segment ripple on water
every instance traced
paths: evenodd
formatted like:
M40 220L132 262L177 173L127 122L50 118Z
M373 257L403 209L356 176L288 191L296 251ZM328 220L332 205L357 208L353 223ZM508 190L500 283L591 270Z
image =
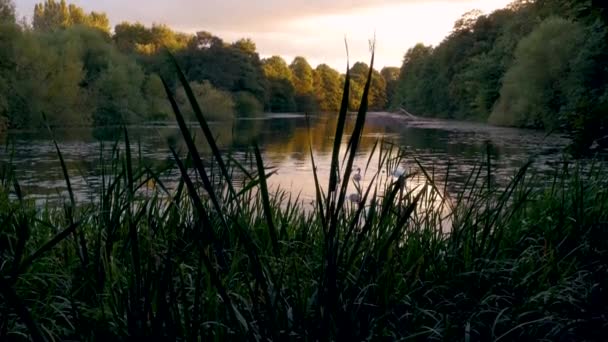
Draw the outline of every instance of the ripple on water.
M535 158L534 169L540 172L550 172L560 165L567 140L561 136L545 136L544 132L487 126L482 124L436 120L405 120L397 115L385 113L369 113L355 164L366 166L371 151L376 141L382 138L406 149L404 168L415 169L416 159L441 182L449 168L450 182L449 191L458 192L474 167L485 161L483 154L489 148L492 158L493 177L497 183L507 182L528 159ZM312 142L320 183L325 187L328 183L328 175L336 121L335 115L310 115L310 128L304 114L269 114L225 122L214 123L211 127L219 139L221 150L231 150L234 159L246 164L252 140L258 142L268 166L276 167L279 173L269 178L269 187L286 189L306 200L314 199L315 191L309 148ZM8 133L13 150L1 149L0 160L7 161L11 158L24 192L37 201L65 196L65 183L53 143L46 131L23 131ZM67 165L76 197L80 200L89 200L101 188L100 169L100 141L104 144L103 158L107 161L113 160L111 149L117 139L122 139L122 131L116 127L100 129L85 129L56 130L55 134ZM133 158L144 160L151 168L159 168L172 160L168 145L175 145L184 157L186 149L176 124L129 127ZM161 177L170 189L176 184L180 174L175 170L169 170ZM211 152L193 122L199 150L207 155ZM354 126L353 116L349 116L344 141L348 140ZM367 175L373 175L378 158L372 160ZM118 143L118 148L124 151L124 143Z

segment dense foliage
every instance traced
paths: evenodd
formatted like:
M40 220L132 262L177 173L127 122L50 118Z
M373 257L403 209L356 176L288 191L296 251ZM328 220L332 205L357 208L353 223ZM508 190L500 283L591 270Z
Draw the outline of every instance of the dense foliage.
M594 141L601 145L608 143L608 113L604 109L608 100L608 40L608 13L598 2L566 0L517 0L507 8L485 15L474 11L466 14L455 24L453 32L437 47L418 45L408 51L404 59L395 94L391 94L391 108L403 108L417 115L487 121L494 124L565 131L571 133L580 147L589 147ZM590 126L598 127L591 132Z
M162 88L158 88L158 77L144 72L135 61L119 53L106 36L100 31L81 26L54 32L26 30L12 24L1 24L0 29L0 50L3 56L0 66L0 87L5 89L0 95L0 114L7 118L9 125L14 128L37 127L42 125L43 113L51 125L77 125L123 123L131 123L156 112L159 108L154 106L163 95Z
M15 23L14 4L9 0L0 0L0 128L6 126L14 128L37 127L43 125L43 113L51 124L74 125L103 125L163 119L169 111L168 104L161 103L163 87L158 76L163 77L173 90L177 92L176 79L165 49L170 50L182 66L189 81L203 85L214 94L218 92L231 96L233 100L220 102L227 103L212 116L219 119L221 113L255 114L264 111L286 112L337 111L342 91L340 73L323 64L314 69L304 57L298 56L289 64L277 56L262 60L259 56L254 42L246 38L228 43L208 32L203 31L193 34L175 32L165 25L157 24L147 27L139 23L120 22L111 33L107 15L95 12L87 13L81 8L65 1L48 0L35 6L31 27ZM374 109L383 110L386 105L385 82L376 71L373 90ZM359 94L362 84L354 82L352 91ZM359 75L365 75L364 65L355 65L355 73L360 66ZM357 106L355 97L351 108Z
M68 28L77 25L82 25L98 29L109 35L110 29L109 20L105 13L90 12L90 14L86 14L83 9L70 3L69 6L65 0L58 2L54 0L46 0L46 2L35 5L32 24L35 30L44 31L51 31Z

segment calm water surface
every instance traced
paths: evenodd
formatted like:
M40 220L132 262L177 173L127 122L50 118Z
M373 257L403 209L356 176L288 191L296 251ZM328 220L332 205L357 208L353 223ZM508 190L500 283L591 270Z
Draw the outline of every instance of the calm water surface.
M408 156L402 166L406 169L415 169L414 157L442 180L450 164L450 192L458 192L472 169L484 159L483 154L490 148L495 181L505 183L530 157L535 159L534 167L542 172L553 170L562 158L562 151L567 142L562 136L545 136L544 132L494 127L481 124L433 120L407 121L397 115L382 113L370 113L355 166L364 170L373 146L378 139L390 141L406 149ZM269 183L275 189L279 187L310 202L314 197L314 185L309 149L311 140L321 182L326 186L336 121L331 115L311 115L308 126L305 115L289 114L266 114L261 116L213 123L212 129L218 138L222 149L233 152L237 159L242 158L256 140L263 151L266 164L277 168L278 172L270 178ZM0 151L0 160L7 161L11 157L24 193L42 203L48 200L55 200L65 193L65 185L58 159L48 132L42 131L13 131L0 138L11 143L12 149ZM99 184L100 145L104 144L106 152L117 139L122 139L122 130L118 128L101 128L55 129L55 134L66 162L76 195L80 201L92 199ZM134 156L140 156L147 164L159 167L171 161L168 144L175 144L185 152L178 128L174 125L162 126L132 126L129 130ZM363 182L372 178L373 164L372 168L363 174ZM347 132L352 131L354 120L350 117ZM166 175L170 184L172 178L177 179L177 173ZM198 142L202 151L209 153L204 143ZM202 133L197 132L198 140L202 140Z

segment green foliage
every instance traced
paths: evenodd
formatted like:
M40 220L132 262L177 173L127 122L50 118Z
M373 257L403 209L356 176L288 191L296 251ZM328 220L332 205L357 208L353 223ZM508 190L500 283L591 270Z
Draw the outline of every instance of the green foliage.
M132 61L125 60L124 63L117 64L109 63L107 68L99 77L95 82L91 89L97 101L96 110L93 114L94 123L99 126L115 124L130 124L140 122L147 109L146 103L142 91L142 85L145 79L143 73L137 64Z
M417 115L485 121L496 124L566 131L573 136L581 136L581 127L591 127L602 103L602 97L608 87L608 48L606 39L608 30L608 11L592 1L557 0L521 1L514 2L505 9L498 10L489 15L481 15L477 12L466 13L454 26L453 32L436 47L415 46L405 55L396 90L389 101L392 109L403 108ZM590 143L604 136L604 132L593 132ZM590 146L589 141L577 145Z
M0 30L0 44L4 59L0 64L0 86L8 89L6 98L0 97L0 114L7 118L9 127L15 128L38 127L43 126L42 115L46 116L51 125L71 126L113 124L139 122L149 114L158 117L160 111L168 111L158 79L147 77L135 61L119 53L104 34L98 30L80 26L54 32L25 31L14 25L1 25Z
M266 102L266 108L273 112L292 112L296 110L295 95L295 88L293 84L293 75L291 70L283 58L279 56L272 56L272 57L262 60L262 65L265 77L268 81L268 92Z
M52 125L67 122L73 125L80 125L88 123L89 117L86 107L86 95L78 85L84 75L83 64L78 58L79 54L79 47L77 43L67 43L58 37L44 34L36 35L23 32L18 27L1 27L1 36L11 37L4 41L9 62L17 72L6 73L9 87L8 105L6 109L6 114L10 127L41 127L43 113Z
M16 18L15 15L15 5L13 1L14 0L0 0L0 24L7 23L15 23Z
M242 38L244 39L240 39L233 43L233 47L234 47L252 56L256 55L257 53L257 47L254 41L249 38Z
M47 0L35 5L31 30L14 26L2 26L2 59L0 63L0 115L10 128L41 127L42 113L46 115L52 125L101 125L139 122L146 119L161 120L167 117L168 104L160 100L161 87L160 76L174 92L177 88L173 65L165 53L165 48L172 52L183 67L188 81L200 84L208 83L217 89L232 94L237 112L248 115L265 110L283 112L337 111L341 97L343 76L326 65L321 65L314 71L304 57L296 57L290 66L278 55L262 61L257 53L255 43L249 38L240 39L230 44L208 32L202 31L194 35L175 32L165 25L157 24L147 27L139 23L124 22L115 26L114 32L110 34L108 17L103 13L87 12L82 8L63 0ZM386 81L374 70L370 108L381 111L387 106ZM359 71L357 66L352 89L357 91L351 100L354 109L362 90L362 79L366 77L365 66ZM14 22L11 1L3 0L0 7L10 22Z
M404 59L396 92L391 103L392 108L403 108L415 114L448 118L487 120L499 95L503 75L511 65L515 48L520 39L531 31L534 24L534 15L529 5L521 5L520 7L500 10L486 16L474 11L465 14L454 26L454 31L440 44L434 48L419 45L409 50Z
M234 94L235 110L237 114L244 116L249 116L257 114L263 113L264 108L262 103L254 96L251 93L242 91Z
M272 112L296 112L295 91L291 82L286 78L278 79L270 78L268 81L269 88L268 89L268 98L266 102L266 109Z
M427 47L422 44L418 44L406 53L402 67L400 71L400 76L397 93L394 95L391 107L397 109L402 108L419 115L427 115L436 112L435 104L441 100L431 101L432 98L436 98L433 93L437 88L433 87L435 77L434 73L436 69L433 67L431 58L433 51L432 47Z
M272 56L272 57L262 60L262 64L264 73L267 79L285 79L292 83L293 75L291 70L283 58L279 56Z
M261 102L266 96L266 86L262 64L257 53L252 54L236 46L227 45L220 39L206 32L199 32L195 38L191 40L188 48L177 53L176 57L184 67L186 75L190 81L197 82L209 81L215 87L222 90L232 92L246 91L252 94Z
M290 69L295 90L297 95L303 95L310 94L313 90L313 69L304 57L300 57L295 58L289 66L289 70Z
M155 24L148 28L139 23L131 24L124 22L115 26L113 39L120 51L127 53L137 53L145 55L153 55L159 53L164 47L172 51L178 51L186 48L194 36L175 32L165 25Z
M308 112L316 110L317 108L316 100L313 93L314 81L313 69L304 57L299 56L295 58L289 67L292 75L292 80L294 87L296 96L295 99L297 110L301 112Z
M14 53L15 47L19 40L21 32L17 26L12 23L4 23L0 22L0 118L2 118L3 123L8 126L8 114L10 106L11 92L11 87L14 82L15 74L11 71L14 70L16 56Z
M110 34L108 18L104 13L87 12L82 8L63 0L47 0L35 5L32 23L33 30L14 26L13 7L10 1L2 0L0 8L11 23L0 27L0 116L5 124L13 128L40 127L44 113L52 125L109 125L167 118L168 104L161 99L161 76L173 92L177 88L173 65L165 53L165 48L172 52L184 69L187 79L196 84L209 84L218 90L231 93L236 112L249 115L265 110L287 112L337 111L341 97L343 76L326 65L321 65L314 71L304 57L296 57L290 66L280 57L275 56L262 61L257 53L255 43L247 38L228 43L208 32L201 31L194 35L175 32L165 25L157 24L147 27L139 23L119 23ZM369 104L373 110L383 110L387 104L385 80L375 70ZM365 67L356 66L353 84L354 95L351 100L353 108L357 106L366 74Z
M46 2L35 5L33 20L33 26L35 30L44 31L51 31L68 28L75 25L82 25L98 29L108 35L110 31L109 20L105 13L93 12L86 14L83 9L72 4L68 5L66 1L62 0L58 2L54 0L46 0Z
M167 103L162 82L159 76L154 74L152 75L147 75L143 84L142 92L147 104L147 118L154 120L165 120L169 119L170 108L168 103Z
M210 82L206 81L202 83L191 82L190 86L198 102L205 105L200 109L207 120L230 120L234 118L235 112L235 102L230 94L231 93L216 89ZM189 120L196 120L193 110L188 107L189 102L183 87L179 87L176 93L176 99L179 105L184 108L183 112Z
M580 99L576 94L584 90L585 64L591 63L591 60L580 60L579 55L586 50L585 45L585 31L580 25L564 19L553 17L545 20L528 36L521 40L515 52L515 62L505 75L500 98L490 119L491 123L516 126L555 129L561 126L560 114L575 109Z
M380 72L386 84L386 100L387 106L393 103L393 100L396 94L398 83L400 72L400 68L396 67L384 67Z
M363 92L364 87L369 73L369 66L362 62L357 62L350 68L351 80L351 86L349 104L349 110L356 111L359 107ZM377 111L385 109L387 104L386 93L386 82L380 73L373 69L372 76L372 81L369 96L369 109L373 111Z
M320 110L328 112L338 112L341 102L343 88L342 85L343 83L338 72L325 64L321 64L314 70L314 80L313 85L316 102L317 102Z

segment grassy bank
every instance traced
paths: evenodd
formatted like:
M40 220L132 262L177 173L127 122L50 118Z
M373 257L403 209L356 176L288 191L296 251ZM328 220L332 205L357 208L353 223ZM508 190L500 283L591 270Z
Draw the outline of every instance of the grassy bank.
M103 183L96 204L77 203L71 194L69 178L58 146L58 167L63 167L69 194L62 207L37 210L22 194L15 171L8 164L3 167L0 204L0 340L14 339L53 340L118 340L146 336L176 340L354 340L369 339L512 340L516 339L599 340L608 333L607 302L608 271L604 262L608 248L608 200L603 170L566 167L556 171L553 180L543 187L525 164L506 187L497 188L490 182L492 170L483 164L473 172L463 192L450 198L424 169L425 187L411 190L406 184L412 175L404 174L385 182L374 182L359 191L359 201L351 201L349 184L367 110L368 79L353 132L344 132L349 83L347 73L328 185L316 182L317 197L312 210L283 193L269 193L266 179L274 172L265 166L257 145L252 146L249 162L240 163L220 152L184 76L178 71L187 96L213 154L201 156L171 92L167 92L188 149L181 152L172 149L176 166L181 172L178 188L168 191L155 171L133 154L127 130L124 134L124 148L112 147L112 157L101 163ZM379 141L369 162L379 165L374 179L393 172L405 153ZM233 184L236 172L246 175L242 184ZM349 149L339 149L346 136Z

